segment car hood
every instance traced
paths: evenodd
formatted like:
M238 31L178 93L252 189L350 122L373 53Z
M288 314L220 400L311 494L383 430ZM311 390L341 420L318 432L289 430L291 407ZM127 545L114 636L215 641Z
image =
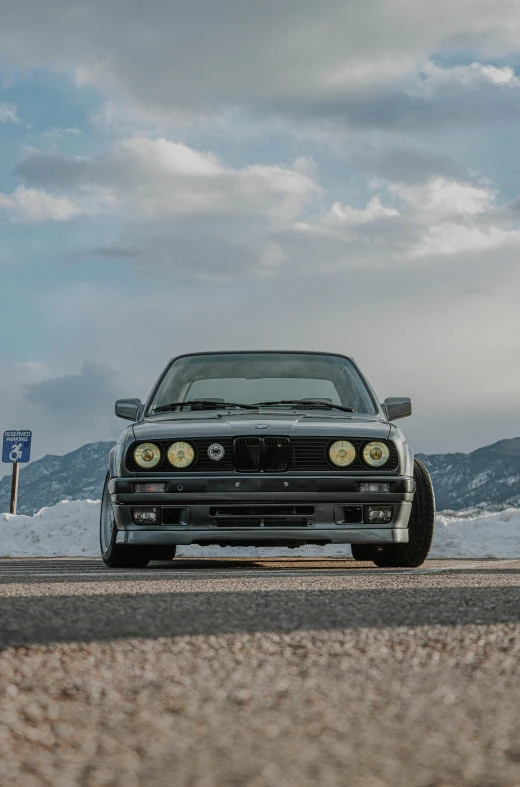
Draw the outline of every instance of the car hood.
M221 414L210 412L187 417L183 414L166 414L141 421L133 426L136 440L186 439L206 437L212 439L249 435L258 437L273 435L307 437L328 436L342 438L355 437L371 439L388 439L390 428L389 423L372 416L357 414L339 417L332 414L243 413Z

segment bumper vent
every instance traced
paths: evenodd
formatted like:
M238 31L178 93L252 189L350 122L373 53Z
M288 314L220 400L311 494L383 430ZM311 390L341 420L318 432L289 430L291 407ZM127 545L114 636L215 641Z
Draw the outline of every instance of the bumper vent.
M269 505L222 505L211 507L209 512L212 524L222 528L256 528L295 527L300 528L313 526L315 509L314 505L287 504L283 505L267 504Z
M241 506L232 504L228 506L224 505L211 507L209 512L211 517L249 517L247 516L260 517L291 516L314 516L315 512L315 505L302 505L298 504L280 505L271 504L265 505Z
M217 527L226 529L239 528L243 529L248 528L304 528L313 526L313 521L303 517L296 517L284 519L285 518L257 518L251 517L246 519L238 518L227 518L216 521Z

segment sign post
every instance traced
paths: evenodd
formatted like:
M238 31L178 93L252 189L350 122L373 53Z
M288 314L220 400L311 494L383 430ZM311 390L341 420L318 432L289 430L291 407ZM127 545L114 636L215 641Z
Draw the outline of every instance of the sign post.
M19 470L19 464L29 462L31 448L32 432L27 430L4 431L2 454L2 462L13 464L12 475L10 509L10 514L16 514L18 492Z
M12 474L11 490L10 503L10 514L16 514L17 504L18 491L19 475L19 465L18 461L13 463Z

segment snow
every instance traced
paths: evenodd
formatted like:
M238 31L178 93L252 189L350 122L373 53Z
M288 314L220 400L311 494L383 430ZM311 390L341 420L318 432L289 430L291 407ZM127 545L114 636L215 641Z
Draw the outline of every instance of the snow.
M520 557L520 508L509 508L499 512L486 512L465 516L461 512L456 516L439 513L436 519L436 528L433 546L430 553L430 557L479 558L507 558Z
M4 514L0 515L0 557L28 557L79 556L83 557L99 555L99 500L85 500L81 501L63 501L54 506L42 508L38 513L32 516Z
M81 501L64 501L54 506L42 509L33 516L0 514L0 557L86 557L99 555L99 501L85 500ZM507 558L520 557L520 508L510 508L500 512L445 512L437 515L435 540L429 557L444 558ZM252 556L350 556L350 548L346 545L329 545L324 548L310 545L296 549L277 548L181 547L178 551L178 556L229 556L233 555Z

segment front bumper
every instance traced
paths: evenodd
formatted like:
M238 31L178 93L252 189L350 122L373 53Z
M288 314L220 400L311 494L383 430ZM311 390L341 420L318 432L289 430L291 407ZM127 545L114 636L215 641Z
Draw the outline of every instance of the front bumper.
M294 476L253 476L185 477L151 477L148 473L145 478L114 478L109 483L118 533L117 543L140 545L282 545L296 546L308 543L360 543L383 544L408 542L408 526L414 489L414 479L400 476L359 476L350 478ZM172 524L137 525L133 518L133 508L160 508L161 521L176 522ZM384 524L367 522L367 506L392 506L392 519ZM359 492L359 484L371 482L390 483L390 492ZM166 483L166 490L160 493L135 492L138 483ZM360 521L346 521L345 507L361 510ZM242 515L246 507L255 509L256 515ZM287 511L294 507L294 516L279 514Z

